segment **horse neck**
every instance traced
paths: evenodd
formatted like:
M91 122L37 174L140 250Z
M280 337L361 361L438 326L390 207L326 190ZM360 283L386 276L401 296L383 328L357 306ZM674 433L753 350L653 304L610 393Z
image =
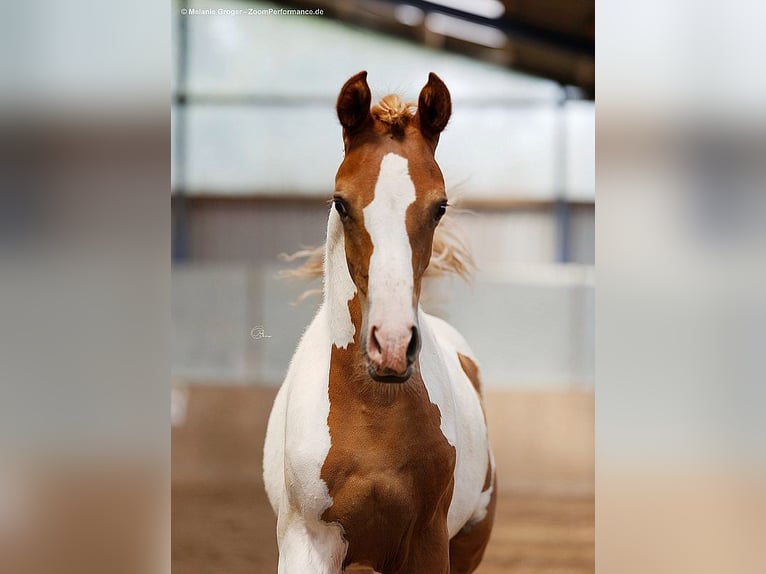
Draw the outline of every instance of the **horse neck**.
M340 348L345 348L358 338L361 328L361 320L360 313L352 313L350 306L355 300L358 304L357 290L349 272L345 252L345 243L342 225L339 217L335 211L331 209L328 224L325 256L324 263L324 301L329 325L329 331L334 345Z

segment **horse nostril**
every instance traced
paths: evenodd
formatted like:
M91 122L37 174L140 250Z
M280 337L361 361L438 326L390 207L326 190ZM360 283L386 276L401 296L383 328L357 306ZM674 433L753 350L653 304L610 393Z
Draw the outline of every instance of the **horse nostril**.
M373 326L370 331L369 344L369 351L375 354L382 354L381 347L376 335L377 327Z
M412 365L417 357L420 347L420 342L419 333L417 327L413 326L411 332L411 338L406 350L407 365Z

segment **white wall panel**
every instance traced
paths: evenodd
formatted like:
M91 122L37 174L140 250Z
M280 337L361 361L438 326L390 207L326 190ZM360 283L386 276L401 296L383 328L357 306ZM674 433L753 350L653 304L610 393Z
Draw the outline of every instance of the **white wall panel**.
M593 286L591 272L586 268L539 267L521 267L503 277L480 275L470 284L449 280L431 284L424 291L423 300L426 309L447 319L460 330L479 357L484 381L488 387L551 388L590 387L593 383ZM301 334L312 318L319 300L317 296L300 305L293 305L307 284L276 278L277 266L263 266L256 270L244 266L197 264L173 268L173 376L186 380L230 384L255 383L265 385L280 384ZM262 327L267 337L254 340L250 334L253 327Z
M454 99L454 113L438 152L449 186L466 198L496 199L501 198L552 199L564 188L570 199L592 200L594 155L593 106L591 102L573 102L562 108L556 105L564 92L556 83L450 53L436 51L380 34L351 27L325 17L275 16L242 16L221 15L186 16L189 44L187 85L190 98L185 118L187 135L186 186L190 193L328 195L342 153L340 131L334 112L334 102L341 85L352 74L367 68L375 99L393 90L414 101L430 70L439 73L449 86ZM220 1L192 2L191 8L265 8L268 3ZM566 150L564 174L557 174L560 150ZM173 183L179 183L179 170L173 170ZM226 104L216 98L235 98ZM195 101L195 96L205 96L205 102ZM562 146L557 136L567 139Z

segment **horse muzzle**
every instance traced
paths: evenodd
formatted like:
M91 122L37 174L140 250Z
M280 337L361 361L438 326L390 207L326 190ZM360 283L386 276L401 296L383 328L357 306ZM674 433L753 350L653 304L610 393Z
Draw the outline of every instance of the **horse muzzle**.
M413 365L419 353L421 344L418 329L414 324L406 331L407 335L388 332L377 326L370 327L367 344L368 371L372 379L378 382L395 383L403 383L409 379L413 370Z

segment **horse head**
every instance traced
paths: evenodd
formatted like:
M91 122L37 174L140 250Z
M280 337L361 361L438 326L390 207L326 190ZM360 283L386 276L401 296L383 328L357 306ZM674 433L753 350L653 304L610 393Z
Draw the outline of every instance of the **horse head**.
M360 298L362 317L362 343L370 377L379 382L403 382L409 378L420 349L420 341L417 311L423 276L431 260L435 231L448 207L444 178L434 156L440 136L451 116L451 99L448 89L439 77L431 73L418 98L417 107L403 102L395 95L388 95L371 108L371 92L366 80L367 72L361 72L348 80L341 90L337 102L337 114L342 126L345 155L336 175L333 206L342 224L347 266Z

